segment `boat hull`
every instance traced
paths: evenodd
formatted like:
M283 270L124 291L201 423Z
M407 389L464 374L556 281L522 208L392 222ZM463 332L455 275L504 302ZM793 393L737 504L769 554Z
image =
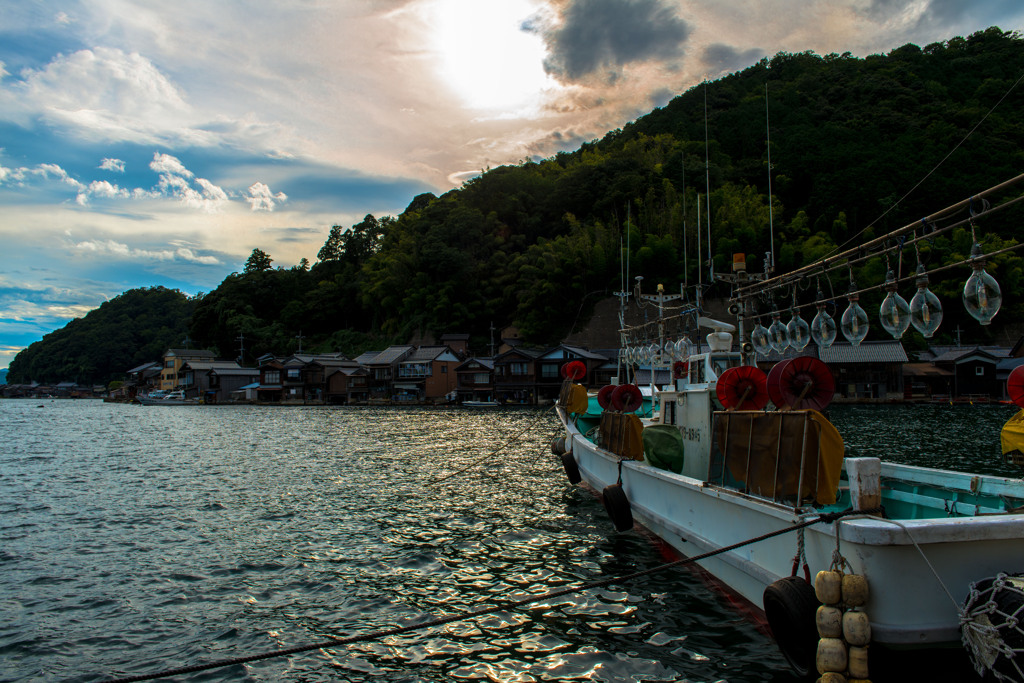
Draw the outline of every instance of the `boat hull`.
M864 609L871 619L872 641L894 647L929 647L960 643L958 606L967 598L971 583L1005 572L1021 571L1024 559L1024 516L1016 513L981 517L892 521L875 518L845 518L835 523L818 523L805 529L805 554L812 578L816 572L830 568L839 537L838 549L850 566L845 571L866 575L870 584L870 598ZM635 461L621 463L621 482L635 520L686 556L695 556L788 528L817 515L798 515L792 508ZM717 580L761 610L765 587L793 573L799 535L795 532L753 543L697 562ZM566 430L566 443L585 483L597 491L619 480L619 457L602 449L583 436L562 409L558 409Z

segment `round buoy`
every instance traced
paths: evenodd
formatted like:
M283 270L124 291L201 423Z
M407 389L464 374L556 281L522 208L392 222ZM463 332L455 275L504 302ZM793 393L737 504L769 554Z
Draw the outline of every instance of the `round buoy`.
M629 501L620 484L616 483L605 487L602 493L603 504L614 526L617 531L626 531L631 530L634 524Z
M963 642L977 671L989 671L998 680L1020 680L1019 658L1014 658L1024 647L1024 624L1020 618L1024 605L1024 576L1000 573L995 578L988 578L971 585L961 619L961 633Z
M764 591L763 602L764 611L773 636L780 650L798 677L802 678L807 677L816 670L816 656L819 639L816 626L816 613L818 605L814 590L809 584L800 577L790 576L778 580L769 585Z
M739 410L761 410L767 405L769 397L767 389L767 378L764 372L755 366L737 366L728 369L719 377L716 386L716 394L719 400L727 409L732 408Z
M841 602L842 573L832 570L824 570L818 572L815 577L814 584L814 588L816 599L823 604L828 605L835 605Z
M822 605L817 609L816 616L816 625L819 636L823 638L837 638L842 636L843 632L843 612L839 608L828 605Z
M578 466L571 452L563 452L561 455L561 460L566 474L571 484L575 485L579 483L582 479Z
M822 410L830 404L835 392L835 382L831 372L825 363L815 358L807 356L800 356L790 360L780 372L778 384L784 404L798 410L807 409Z
M641 406L643 401L642 393L637 385L627 384L616 387L612 393L610 399L613 409L619 412L633 412Z
M599 390L597 396L598 402L602 409L607 410L611 405L611 395L616 388L616 385L606 385Z
M564 437L558 437L552 441L551 446L551 450L553 455L559 455L566 451L565 444L566 442Z
M767 376L767 388L771 402L775 405L776 409L782 409L785 405L784 399L779 382L782 370L791 359L787 359L777 363L772 367Z
M1019 407L1024 408L1024 364L1015 368L1010 373L1007 379L1007 393L1010 399Z
M575 360L562 365L560 370L562 377L576 381L585 377L587 373L587 366L581 361Z

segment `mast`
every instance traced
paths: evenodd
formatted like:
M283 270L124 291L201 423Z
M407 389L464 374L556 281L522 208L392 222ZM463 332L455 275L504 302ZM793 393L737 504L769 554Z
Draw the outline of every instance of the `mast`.
M707 95L707 82L705 78L704 85L704 112L705 134L705 161L706 183L706 192L707 200L706 205L707 215L706 226L708 238L708 244L707 248L709 271L709 284L714 281L713 266L711 260L711 221L710 198L709 150ZM698 256L700 256L699 249Z
M767 271L769 274L774 272L775 264L774 239L773 226L773 206L771 184L772 168L770 156L770 130L769 119L768 96L768 85L766 81L765 86L766 120L766 139L768 170L768 190L770 241L770 257L767 266Z

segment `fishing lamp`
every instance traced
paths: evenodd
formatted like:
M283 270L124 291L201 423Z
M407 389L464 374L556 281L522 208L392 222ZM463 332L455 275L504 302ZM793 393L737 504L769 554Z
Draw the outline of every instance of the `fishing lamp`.
M917 292L912 298L909 305L911 323L917 331L921 333L925 338L931 338L941 323L943 315L942 305L938 297L928 289L929 280L924 265L919 263L917 270L916 284L918 288Z
M827 348L831 346L836 338L837 334L837 327L835 321L826 311L826 303L823 302L824 296L823 292L819 289L817 293L817 299L819 302L817 305L818 312L812 320L810 327L810 335L814 342L821 348Z
M790 310L791 315L791 319L786 326L787 333L790 345L797 351L801 351L806 347L810 340L810 327L807 322L802 319L799 314L799 310L796 304L796 294L794 290L793 297L793 304Z
M893 270L889 269L887 273L884 286L888 293L880 305L879 314L882 327L896 339L900 339L911 323L909 305L897 291L898 284Z
M763 356L768 356L772 348L769 330L763 326L758 319L758 324L751 333L751 342L754 348L755 352Z
M998 312L1001 305L1001 290L995 279L984 270L985 261L982 257L982 250L979 243L975 242L971 251L971 264L974 271L966 283L963 292L963 302L968 313L983 325L988 325Z
M867 335L869 328L869 317L859 303L859 295L855 292L856 286L851 275L850 288L850 293L846 296L849 303L841 318L840 327L845 338L854 346L859 345Z
M770 347L781 354L791 344L788 335L787 326L781 323L779 311L773 312L773 322L768 329Z

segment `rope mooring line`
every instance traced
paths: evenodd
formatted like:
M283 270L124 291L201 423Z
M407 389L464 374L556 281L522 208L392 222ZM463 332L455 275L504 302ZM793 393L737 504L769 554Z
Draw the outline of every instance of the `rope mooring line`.
M107 680L105 683L131 683L187 674L257 661L372 640L377 640L414 631L480 617L571 594L632 580L679 566L683 566L771 538L802 529L818 523L831 523L851 515L866 515L880 510L850 510L822 514L794 525L697 555L688 557L623 576L610 577L576 586L554 590L540 595L516 600L470 612L450 615L424 622L340 638L273 651L173 669L160 672Z

